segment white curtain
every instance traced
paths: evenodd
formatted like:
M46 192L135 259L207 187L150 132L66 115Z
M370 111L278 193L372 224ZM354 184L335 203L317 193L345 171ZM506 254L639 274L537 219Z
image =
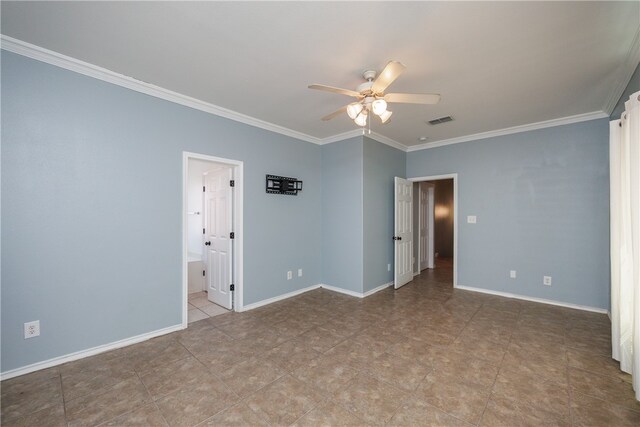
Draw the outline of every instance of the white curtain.
M621 118L610 122L610 233L611 255L611 310L612 332L612 357L620 362L621 370L632 375L636 399L640 400L640 92L635 92L626 103Z

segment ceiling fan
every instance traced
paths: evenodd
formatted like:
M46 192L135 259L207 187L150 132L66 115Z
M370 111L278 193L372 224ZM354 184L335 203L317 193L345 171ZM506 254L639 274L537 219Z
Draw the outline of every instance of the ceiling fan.
M349 117L359 126L365 126L371 113L379 117L383 124L388 122L392 112L387 109L387 103L433 104L437 104L440 100L440 94L391 93L385 94L384 91L403 73L406 68L403 64L397 61L390 61L376 78L376 71L368 70L363 72L363 78L367 81L357 86L356 91L318 84L309 85L308 88L346 95L356 98L357 100L322 118L323 121L328 121L346 111Z

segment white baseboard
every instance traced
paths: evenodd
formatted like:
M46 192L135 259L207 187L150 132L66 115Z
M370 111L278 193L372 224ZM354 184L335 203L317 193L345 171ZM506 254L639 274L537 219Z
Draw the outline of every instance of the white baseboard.
M95 355L105 352L134 344L173 332L184 329L182 324L177 325L165 328L106 344L68 354L7 371L0 373L0 380L4 380L33 372L62 364Z
M387 288L391 286L393 286L394 283L393 282L389 282L375 288L368 291L363 294L362 297L367 297L371 295Z
M244 305L242 311L247 311L289 298L321 287L321 284L311 286L274 297L259 301L255 303Z
M358 292L341 288L325 284L320 284L319 286L324 289L325 289L336 292L355 297L359 298L363 298L363 294Z
M454 287L458 289L482 293L499 296L516 299L540 303L587 311L605 314L607 314L609 310L600 308L580 305L576 304L562 302L540 298L527 296L505 292L497 291L481 288L480 288L459 285Z
M384 284L373 289L363 293L349 290L329 285L325 284L320 284L320 287L329 290L341 293L355 297L359 298L363 298L369 296L386 288L393 285L393 281L388 283Z

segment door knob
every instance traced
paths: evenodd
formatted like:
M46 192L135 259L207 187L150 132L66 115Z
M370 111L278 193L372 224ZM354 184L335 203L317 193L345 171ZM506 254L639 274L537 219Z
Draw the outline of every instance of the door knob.
M212 244L210 243L212 242L208 241L204 243L206 244L205 245L209 246Z

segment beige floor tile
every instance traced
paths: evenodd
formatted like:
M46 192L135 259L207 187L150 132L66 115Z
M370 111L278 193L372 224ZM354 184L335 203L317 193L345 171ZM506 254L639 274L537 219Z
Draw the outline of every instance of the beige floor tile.
M62 382L62 386L64 398L68 401L87 394L99 392L101 390L112 386L136 374L127 357L121 357L103 362L97 359L95 365L86 365L83 369L79 371L67 369L61 374Z
M290 425L303 415L311 410L322 400L322 396L309 386L302 382L288 375L286 375L255 393L247 399L246 403L255 413L272 425Z
M206 295L197 296L199 297L190 298L188 302L192 305L197 308L210 305L211 304Z
M86 395L67 402L65 402L67 420L70 426L83 425L96 425L110 420L118 416L131 411L144 405L151 402L151 397L142 383L136 375L113 386L108 389L98 393Z
M415 390L425 377L432 369L412 359L388 353L383 353L366 366L365 371L371 376L381 381L385 382L405 391L411 391Z
M483 414L480 425L489 427L500 426L508 427L517 426L559 426L572 426L569 420L560 418L555 414L529 405L527 401L512 400L496 395L492 395Z
M189 309L188 312L188 322L189 324L209 318L209 316L205 313L199 309L195 308L193 309Z
M112 426L116 427L129 426L141 426L139 427L148 426L159 427L168 425L162 416L155 404L150 404L120 416L100 426Z
M636 400L631 384L624 380L614 377L603 376L575 368L570 368L569 373L570 383L573 390L580 393L623 406L633 410L640 411L640 403Z
M414 398L401 405L388 423L389 426L414 426L437 427L447 426L450 427L460 427L471 426L471 424L456 418L425 402Z
M352 414L341 406L330 400L329 400L307 413L294 424L295 427L331 427L338 426L351 427L362 426L364 425L364 421Z
M65 418L64 407L63 403L61 402L55 405L45 408L16 419L2 419L2 426L7 427L66 427L67 423Z
M305 344L305 342L299 338L297 338L285 342L282 344L272 349L265 354L270 360L276 363L279 367L288 372L292 371L306 365L313 360L319 357L321 354Z
M345 387L358 374L358 370L342 362L341 360L325 355L294 371L292 375L298 379L314 387L318 390L328 395L333 395Z
M301 340L311 348L318 352L323 353L334 347L345 339L346 336L337 332L332 331L325 329L320 326L305 332L298 337Z
M489 390L485 387L479 386L470 382L465 382L459 378L454 376L444 375L433 372L427 376L415 394L417 398L426 402L455 417L476 425L479 422L489 397Z
M214 426L237 427L251 426L268 427L269 425L267 422L263 420L248 407L246 403L242 402L221 412L199 425L200 426Z
M502 367L492 391L495 395L515 401L527 402L535 408L555 414L558 419L570 421L569 393L569 389L566 383L553 381L525 370L506 368Z
M345 389L338 393L335 397L335 401L360 418L368 425L383 425L389 421L395 412L406 399L409 394L381 381L364 374L360 374L350 382Z
M1 399L1 417L3 423L18 419L47 408L58 406L63 400L60 377L59 373L56 369L54 376L51 371L46 374L40 375L35 375L31 374L9 380L2 382Z
M144 375L149 372L168 363L187 358L192 355L182 344L176 340L176 335L171 335L153 339L142 343L137 346L130 353L129 358L131 365L139 375Z
M438 259L438 269L426 271L400 290L386 289L362 300L319 289L254 310L207 316L219 310L207 300L206 292L190 295L190 305L203 320L190 323L186 330L1 382L2 425L64 425L90 425L105 423L112 425L194 425L201 422L210 425L290 425L371 425L387 422L391 425L462 425L467 422L501 426L542 425L637 426L640 409L631 392L630 379L610 357L610 322L605 315L453 289L451 260Z
M201 312L202 311L210 317L212 317L227 313L230 311L216 304L211 304L206 306L200 307Z
M267 385L284 375L287 372L282 369L273 361L267 358L261 357L253 357L247 360L237 364L227 370L223 371L219 376L229 387L233 391L240 397L245 397Z
M182 389L187 389L200 382L210 374L206 367L191 355L190 357L173 362L167 364L147 372L146 374L140 377L142 381L153 398L155 400Z
M630 383L632 381L630 375L620 370L620 364L609 356L602 356L595 354L582 352L572 349L567 349L567 357L569 366L600 375L615 377Z
M635 411L623 406L602 401L602 400L579 393L573 393L572 406L573 419L575 426L611 426L619 427L632 426L637 427L640 423L640 411Z
M211 376L204 379L196 385L187 389L183 389L175 393L169 395L157 401L156 403L162 415L169 425L174 426L193 426L213 416L224 409L233 405L239 398L220 380Z

